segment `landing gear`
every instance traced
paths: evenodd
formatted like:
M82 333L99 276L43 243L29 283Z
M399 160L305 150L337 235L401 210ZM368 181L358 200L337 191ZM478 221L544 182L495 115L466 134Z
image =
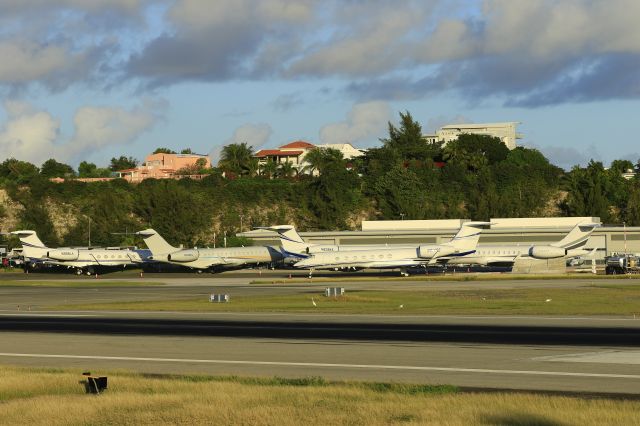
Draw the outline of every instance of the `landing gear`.
M83 270L81 269L76 269L75 272L75 274L79 276L83 275Z
M309 277L307 278L311 279L312 277L313 271L315 270L311 269L309 271Z

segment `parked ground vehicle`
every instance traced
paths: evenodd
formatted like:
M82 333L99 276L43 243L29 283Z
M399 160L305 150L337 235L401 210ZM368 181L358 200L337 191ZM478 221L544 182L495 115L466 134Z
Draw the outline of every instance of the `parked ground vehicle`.
M640 273L640 257L632 254L614 254L614 255L605 257L605 271L607 275L622 274L631 274Z

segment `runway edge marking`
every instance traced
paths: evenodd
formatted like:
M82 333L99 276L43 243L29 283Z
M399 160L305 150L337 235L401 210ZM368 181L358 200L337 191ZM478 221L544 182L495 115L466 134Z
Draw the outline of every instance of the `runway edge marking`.
M555 376L588 377L632 379L640 379L640 375L593 373L585 373L553 371L511 370L483 369L447 367L413 366L402 366L367 364L314 363L302 362L262 361L218 360L196 359L168 358L133 357L105 356L84 355L50 354L4 353L0 353L0 356L7 357L77 359L103 360L110 361L134 361L157 362L195 363L212 364L251 365L276 366L301 367L344 368L425 371L434 371L476 373L510 374L525 375Z

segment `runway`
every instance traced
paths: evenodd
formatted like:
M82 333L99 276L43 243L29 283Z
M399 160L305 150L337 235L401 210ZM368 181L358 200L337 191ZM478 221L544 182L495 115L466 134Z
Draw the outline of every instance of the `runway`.
M358 380L392 382L453 384L465 387L622 394L640 394L640 319L613 317L576 317L420 315L328 315L271 313L101 312L64 311L50 312L42 309L46 305L92 301L147 300L189 298L224 289L237 294L262 294L266 292L316 292L327 283L257 286L248 284L244 277L209 279L189 284L186 278L173 278L180 281L157 287L78 288L0 287L0 364L77 368L79 372L121 369L157 374L195 373L225 375L299 377L321 376L331 380ZM553 285L532 281L508 282L493 285ZM379 286L380 282L344 284L368 289ZM561 280L560 287L585 285L579 280ZM406 283L402 285L418 288L432 283ZM457 284L472 286L479 283L462 282Z

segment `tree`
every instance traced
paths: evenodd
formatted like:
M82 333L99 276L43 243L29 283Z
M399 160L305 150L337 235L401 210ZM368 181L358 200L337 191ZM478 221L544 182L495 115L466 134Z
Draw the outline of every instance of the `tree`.
M376 191L376 199L383 218L392 220L402 217L409 219L423 219L427 218L427 209L429 206L427 199L427 194L424 190L424 186L416 174L412 171L400 166L396 166L376 182L375 193Z
M0 179L11 181L20 184L26 183L38 176L39 172L38 168L34 165L28 162L18 160L14 158L8 158L0 166Z
M180 154L194 154L194 152L190 149L192 148L185 148L180 151Z
M199 158L193 165L184 167L176 171L176 175L193 175L206 174L210 170L207 166L207 160L204 158Z
M349 215L362 205L360 189L360 180L355 172L347 170L337 163L330 163L318 177L314 178L303 186L303 204L304 210L302 215L304 219L310 226L321 229L343 229L348 226L346 222Z
M634 165L631 161L627 160L613 160L611 163L609 170L610 170L619 174L625 173L629 170L633 171L635 169Z
M418 159L416 160L437 159L441 154L441 148L442 144L439 142L430 143L424 139L421 125L414 119L407 110L404 114L400 112L400 123L399 127L394 126L390 121L388 124L389 137L381 140L384 149L395 151L405 160Z
M78 176L81 178L109 177L111 175L111 171L106 168L98 168L94 163L90 163L83 160L79 165L78 170Z
M253 148L244 142L242 143L235 143L223 147L221 154L221 158L218 164L219 167L225 171L234 173L238 175L244 175L249 174L251 167L250 163L253 156Z
M67 177L74 176L75 172L73 168L66 164L58 162L54 159L49 159L43 163L40 169L40 174L45 177L49 178L58 177Z
M303 172L313 175L315 171L319 170L324 160L324 155L321 148L316 147L310 150L305 154L303 162L304 166L302 169Z
M314 148L305 155L303 162L305 165L302 170L312 175L317 171L321 173L326 169L335 165L339 167L347 167L342 153L338 150L331 148Z
M154 154L162 153L167 154L176 154L176 152L168 148L162 147L160 147L155 149L153 153Z
M287 179L292 177L296 174L297 170L293 164L292 162L286 161L288 162L281 163L279 164L278 173L277 171L278 176L282 177L287 178Z
M276 174L278 170L278 164L270 158L268 158L266 162L259 166L260 173L261 175L268 178L268 179L272 179Z
M492 165L500 162L506 159L510 152L504 143L498 138L485 135L469 134L460 134L457 139L448 143L443 149L443 158L447 161L453 161L464 164L470 170L478 170L487 165Z
M255 157L251 157L248 162L247 165L247 172L246 174L251 177L254 177L258 175L260 171L260 168L259 159Z
M155 229L169 241L175 245L182 243L192 246L198 242L198 236L202 231L211 225L211 217L202 213L207 206L202 195L185 186L187 184L197 188L197 182L184 182L173 180L156 180L150 179L142 182L138 185L133 210L141 219L142 223L147 224Z
M603 222L607 222L611 221L611 215L606 191L608 186L607 175L601 162L596 162L591 160L586 168L574 167L568 175L566 184L569 194L563 206L566 213L573 216L599 216Z
M138 160L132 157L127 157L123 155L118 158L112 158L110 164L109 169L112 171L117 171L135 168L138 164Z

